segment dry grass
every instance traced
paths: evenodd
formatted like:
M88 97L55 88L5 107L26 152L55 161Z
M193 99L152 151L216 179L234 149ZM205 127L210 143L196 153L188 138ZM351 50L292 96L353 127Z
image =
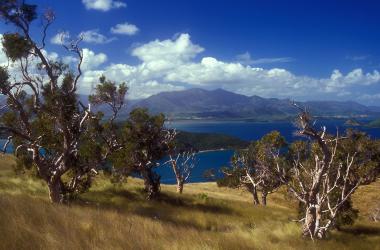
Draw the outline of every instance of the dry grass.
M67 206L53 205L48 202L46 188L42 182L21 176L15 176L11 169L12 158L8 156L1 156L0 164L0 249L380 249L380 225L369 222L365 214L370 203L363 195L379 199L379 182L373 185L361 188L354 198L355 205L363 212L358 224L345 230L345 232L334 232L329 239L315 244L309 240L300 238L299 226L289 220L295 216L294 205L285 200L281 192L270 197L268 208L256 207L251 206L249 194L238 190L220 189L214 183L192 184L185 186L184 195L180 196L175 193L175 187L168 185L162 186L163 196L160 201L148 202L144 200L144 195L141 190L141 180L131 179L125 184L116 186L100 176L91 190L80 197L79 201Z

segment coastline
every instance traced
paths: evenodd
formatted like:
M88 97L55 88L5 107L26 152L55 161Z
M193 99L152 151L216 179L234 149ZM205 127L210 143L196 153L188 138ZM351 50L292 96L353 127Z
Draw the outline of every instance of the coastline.
M197 152L197 154L200 153L214 152L227 151L232 151L236 149L232 149L220 148L221 149L216 149L202 150Z

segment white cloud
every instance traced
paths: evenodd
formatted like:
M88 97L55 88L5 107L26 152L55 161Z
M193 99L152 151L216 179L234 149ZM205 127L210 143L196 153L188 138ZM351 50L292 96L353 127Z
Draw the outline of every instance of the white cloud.
M69 32L65 31L64 32L60 32L56 34L56 35L52 37L50 41L52 44L61 45L67 43L67 42L70 37L70 36Z
M89 70L95 69L96 68L107 61L107 56L103 53L96 54L96 53L86 48L84 49L83 50L83 57L82 68L84 71Z
M118 24L110 29L111 33L115 34L128 35L135 35L139 30L137 26L133 24L130 24L126 22L124 23Z
M108 43L116 39L117 38L108 38L105 36L99 33L97 29L92 29L94 30L90 30L82 32L81 32L79 36L83 37L83 42L89 43L102 44Z
M102 34L100 34L98 29L93 29L92 30L82 31L76 38L72 39L75 40L79 38L82 38L85 43L101 44L105 44L113 41L117 39L115 37L109 38L108 38ZM52 44L60 45L67 44L72 40L70 33L66 31L62 32L60 32L53 36L50 40Z
M295 60L294 59L290 57L283 57L267 58L263 58L253 59L248 51L244 53L236 56L237 62L238 62L245 65L264 64L283 63L291 62Z
M157 71L161 71L181 65L188 62L200 53L205 50L201 47L192 43L188 34L181 34L176 38L172 40L170 39L162 41L158 40L153 41L136 48L132 51L132 55L136 56L143 62L143 66L148 70Z
M85 5L86 9L91 9L103 11L108 11L112 9L123 8L127 6L126 3L122 2L123 1L107 0L82 0L82 3Z
M1 42L0 43L0 66L6 66L8 63L8 59L3 49L3 46ZM0 41L2 41L3 37L2 33L1 35L0 33Z
M132 54L142 61L134 66L126 63L102 65L107 62L107 56L103 53L96 53L88 49L84 49L83 76L81 80L80 92L89 93L102 74L117 82L126 82L130 87L129 98L143 98L164 91L179 90L194 87L201 87L209 89L220 88L246 95L256 95L267 97L288 98L298 100L355 100L367 104L380 104L380 71L366 72L359 67L348 72L342 72L336 68L329 76L319 78L294 74L288 70L281 68L268 68L256 67L236 62L226 62L210 56L197 59L204 50L202 47L192 42L188 34L182 34L172 39L162 40L155 40L139 46L132 50ZM62 57L65 62L71 63L76 62L74 57ZM0 63L7 63L6 57L0 51ZM49 57L58 58L57 54L49 52Z
M93 51L87 48L83 48L83 58L81 66L82 71L84 72L94 70L104 63L108 60L107 55L103 53L99 53L97 54ZM61 58L63 62L72 66L76 66L78 62L78 58L70 55Z
M172 39L162 40L155 40L139 46L132 50L132 54L140 59L141 63L136 65L120 64L112 64L100 70L86 72L84 77L83 84L88 90L92 87L91 82L96 82L97 78L102 74L118 82L127 82L130 87L130 98L142 98L158 92L176 90L193 87L201 87L211 89L220 87L230 91L246 95L256 95L267 97L287 98L299 100L335 99L340 100L355 100L370 103L380 100L380 96L365 97L367 86L380 91L380 74L377 70L367 73L359 68L345 74L335 69L330 76L325 78L318 78L296 75L286 69L276 68L267 69L244 64L237 62L225 62L213 57L202 57L199 61L195 59L204 49L200 46L192 42L188 34L182 34Z

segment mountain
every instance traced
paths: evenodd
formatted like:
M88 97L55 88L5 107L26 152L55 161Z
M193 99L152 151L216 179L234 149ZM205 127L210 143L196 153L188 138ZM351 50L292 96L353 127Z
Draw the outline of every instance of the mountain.
M134 107L145 107L149 109L151 113L165 113L169 119L239 119L259 121L278 120L288 119L296 115L298 111L292 104L291 100L287 99L267 98L256 96L247 96L230 92L222 89L210 90L206 90L198 88L188 89L188 90L168 92L162 92L142 100L126 101L128 107L120 113L119 119L124 119ZM340 101L309 101L296 103L302 107L306 107L314 116L352 118L369 117L380 118L380 107L374 106L369 107L352 101L338 102ZM108 107L104 106L92 107L92 111L102 111L106 116L111 115ZM87 106L88 102L88 95L77 95L80 101ZM0 103L5 103L5 97L0 94Z
M289 99L264 98L257 96L247 96L230 92L222 89L207 90L195 88L187 90L168 92L162 92L140 101L130 106L129 110L138 107L146 107L153 113L165 113L169 118L176 119L237 119L268 120L277 120L286 119L295 115L298 111ZM368 107L352 101L341 102L335 101L309 101L305 102L297 102L297 104L308 109L313 115L331 117L364 117L369 116L380 117L380 107Z

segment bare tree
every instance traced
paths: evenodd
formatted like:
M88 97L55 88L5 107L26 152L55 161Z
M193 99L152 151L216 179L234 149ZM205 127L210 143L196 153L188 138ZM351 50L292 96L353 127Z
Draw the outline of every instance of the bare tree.
M262 179L263 175L257 171L253 169L253 166L249 164L248 159L247 152L242 152L238 154L235 154L232 160L232 164L233 166L237 171L235 172L240 172L239 179L239 186L245 187L252 195L254 205L259 205L260 203L258 196L258 190L259 186L262 182ZM224 173L231 176L234 173L229 173L225 170Z
M184 185L184 183L186 183L190 176L193 169L196 165L197 164L196 153L193 151L183 151L185 152L178 153L176 156L171 153L169 155L170 160L169 161L170 163L176 178L177 186L177 192L181 194L182 194Z
M276 131L272 131L259 140L252 142L248 149L246 150L235 153L232 159L232 169L228 168L223 168L222 171L227 179L226 182L227 186L234 187L245 187L252 195L254 205L258 205L260 204L258 192L261 192L261 204L265 206L267 203L267 195L276 191L282 184L278 179L274 171L276 165L274 161L273 155L275 155L279 158L281 148L285 146L285 139Z
M304 217L300 220L303 224L302 230L304 236L310 236L312 239L317 238L324 238L328 230L333 226L336 219L343 206L350 198L359 185L363 184L363 177L358 170L365 167L366 161L356 161L360 147L353 147L351 151L343 147L343 141L348 138L337 135L332 137L326 133L326 126L319 130L314 127L315 123L307 111L302 111L299 116L297 122L299 129L298 133L303 136L310 139L312 143L300 142L294 147L290 149L292 162L289 171L291 175L290 181L286 176L286 168L282 165L280 159L276 163L276 170L281 181L288 187L291 192L302 204L304 208ZM352 141L349 141L348 145L356 144ZM274 159L278 159L278 155L273 155Z
M11 135L8 140L12 140L15 147L15 154L21 159L31 161L37 169L39 176L48 184L50 200L56 203L62 203L65 194L78 190L80 183L89 181L89 172L97 172L89 163L89 159L82 159L79 154L82 136L88 132L87 123L91 116L90 106L86 107L77 100L76 94L78 82L82 74L81 69L83 54L79 46L80 38L68 44L64 47L78 57L78 61L75 74L68 70L67 66L60 62L52 60L45 50L47 30L56 18L51 10L46 11L42 16L42 37L40 43L32 38L30 25L37 17L36 6L27 4L23 1L3 0L0 5L0 16L7 23L16 27L17 32L4 34L2 43L7 57L13 62L18 64L19 68L17 75L12 78L5 67L0 68L0 92L7 97L7 111L3 116L2 123L0 129ZM71 176L67 185L61 178L65 173Z

